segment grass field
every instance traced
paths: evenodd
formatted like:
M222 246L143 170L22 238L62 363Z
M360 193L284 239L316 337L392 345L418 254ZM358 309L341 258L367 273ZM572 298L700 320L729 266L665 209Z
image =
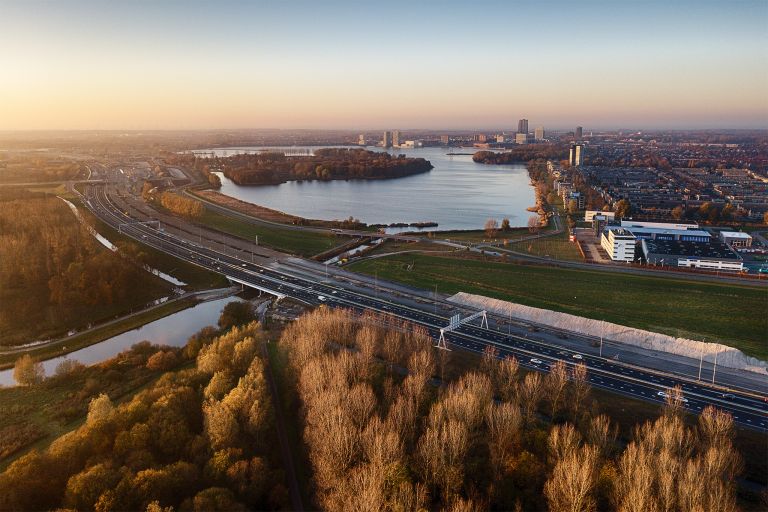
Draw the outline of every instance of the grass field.
M249 240L253 240L255 236L259 236L259 244L264 245L282 251L303 256L311 256L326 251L341 243L334 235L250 224L219 213L207 210L197 222L205 226L236 236Z
M364 261L350 265L351 270L372 274L377 271L379 277L430 290L437 284L439 293L455 293L461 291L486 295L519 303L697 340L716 341L739 348L748 354L768 360L766 337L768 330L768 292L764 288L690 281L668 277L657 277L498 263L411 254ZM406 269L413 262L412 271Z
M525 253L537 256L548 257L561 260L572 261L584 261L575 243L570 242L568 238L568 233L565 231L559 234L547 237L526 241L514 243L510 243L506 248L517 252Z

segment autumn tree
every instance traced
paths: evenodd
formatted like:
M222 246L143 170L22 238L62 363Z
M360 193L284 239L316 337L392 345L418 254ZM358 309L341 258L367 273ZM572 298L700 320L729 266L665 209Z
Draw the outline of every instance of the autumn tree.
M541 223L539 216L533 215L529 217L527 223L528 229L530 233L536 233L539 231Z
M24 355L15 361L13 375L15 381L22 386L29 386L41 383L45 377L45 372L42 363L36 361L29 355Z
M498 231L498 220L490 218L485 221L484 228L485 233L488 238L494 238Z
M631 204L629 200L625 199L621 199L616 203L615 208L616 218L623 218L629 216L631 213Z

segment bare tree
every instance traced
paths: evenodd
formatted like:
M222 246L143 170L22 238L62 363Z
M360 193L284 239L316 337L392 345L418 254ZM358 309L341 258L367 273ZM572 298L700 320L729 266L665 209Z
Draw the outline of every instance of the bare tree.
M529 232L534 234L538 232L540 227L540 219L538 216L534 215L528 218L527 224Z
M655 473L653 469L653 460L651 454L637 443L633 442L629 444L619 460L614 498L618 512L655 512L659 511L654 495Z
M497 382L498 366L499 362L498 356L499 350L494 346L487 344L482 353L481 368L482 372L488 376L495 388Z
M488 430L488 443L491 456L491 465L494 469L497 480L501 477L501 473L513 451L519 442L522 426L522 417L520 409L517 405L509 402L503 402L499 404L491 404L486 414L486 422Z
M573 387L573 401L572 401L574 413L578 414L585 403L591 388L588 380L587 369L586 365L583 363L577 363L572 369L571 375Z
M676 416L680 416L684 410L683 394L681 386L678 385L674 387L666 389L665 406L665 414Z
M545 378L544 386L551 408L551 421L554 421L559 409L560 401L563 395L568 382L568 373L566 365L563 361L558 361L551 366L550 371Z
M499 225L496 219L490 218L486 220L484 227L485 233L488 238L493 238L497 235Z
M616 426L611 425L610 419L607 415L601 414L591 419L587 431L586 438L588 443L595 446L599 449L601 457L607 457L613 449L616 439L618 431Z
M526 375L519 389L519 399L525 413L525 418L527 422L531 422L536 412L540 402L543 390L541 375L537 372L533 372Z
M517 400L517 392L519 373L519 364L517 360L514 356L508 356L499 362L498 373L498 388L501 400L512 402Z
M726 412L715 408L711 405L704 408L698 420L698 431L701 444L703 448L715 446L723 446L731 440L733 433L733 417Z
M457 492L464 478L464 466L465 458L469 445L469 433L465 425L459 421L449 419L436 426L427 427L426 431L419 441L418 448L418 455L422 469L422 477L440 490L445 501L449 501Z
M573 452L578 448L581 441L581 437L572 424L566 423L561 425L555 425L550 431L548 442L549 459L551 464L555 464L559 461L564 459L567 455Z
M593 492L597 478L599 457L597 448L587 445L580 448L572 450L556 463L551 476L545 484L544 492L551 510L565 512L590 512L595 510L596 504Z

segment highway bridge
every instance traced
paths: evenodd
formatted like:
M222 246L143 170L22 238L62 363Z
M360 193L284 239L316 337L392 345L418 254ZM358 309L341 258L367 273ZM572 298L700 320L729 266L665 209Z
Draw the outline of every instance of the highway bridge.
M546 372L554 362L561 360L570 366L582 362L588 367L588 379L592 386L623 395L652 402L663 403L666 390L677 385L683 389L685 410L697 414L710 404L731 413L738 424L762 431L768 431L768 404L766 396L746 391L729 389L666 373L625 364L611 359L576 352L529 338L491 328L463 324L446 335L449 346L479 353L489 345L498 348L499 357L514 356L524 368ZM103 185L93 185L86 188L85 205L101 220L140 242L194 264L222 274L232 281L282 297L288 297L307 304L351 309L358 312L372 311L410 321L425 328L436 341L440 338L440 330L449 325L450 316L406 305L361 288L353 290L323 279L298 275L240 259L137 222L114 205L108 196Z

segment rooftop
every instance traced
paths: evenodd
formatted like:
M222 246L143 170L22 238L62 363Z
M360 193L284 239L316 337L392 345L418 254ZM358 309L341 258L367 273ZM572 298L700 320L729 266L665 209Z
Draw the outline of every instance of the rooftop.
M708 231L693 229L679 229L665 228L643 227L636 227L632 226L623 228L635 233L640 233L659 234L688 236L711 237L711 235Z
M722 237L732 238L751 239L753 237L747 233L743 232L725 231L721 231L720 234Z
M643 240L643 244L647 249L647 253L653 253L659 255L667 255L677 257L691 257L703 259L730 260L738 261L742 259L725 244L717 240L713 240L707 243L702 243L674 240Z

